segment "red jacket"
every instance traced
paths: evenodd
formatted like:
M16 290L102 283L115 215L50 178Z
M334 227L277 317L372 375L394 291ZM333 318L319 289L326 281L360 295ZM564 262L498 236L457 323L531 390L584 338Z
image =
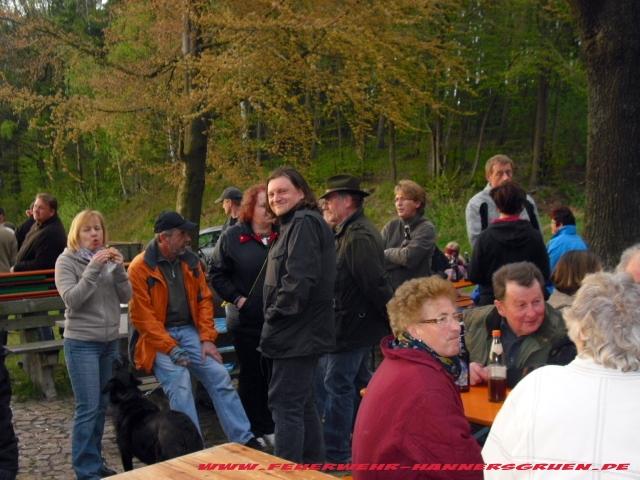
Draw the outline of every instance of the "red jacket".
M409 468L392 471L359 470L354 467L353 476L354 480L369 479L394 480L423 479L483 479L483 470L462 471L412 470L416 464L483 464L480 447L472 436L469 424L464 415L462 402L452 377L437 360L424 351L412 349L390 349L388 346L392 336L382 339L381 346L385 358L370 382L358 412L353 437L352 462L356 464L398 464Z
M168 297L168 290L165 278L157 266L157 244L153 240L145 251L135 257L128 268L128 273L133 292L129 307L131 321L139 334L135 349L135 368L151 372L157 351L168 354L178 343L168 333L165 326ZM197 255L187 251L181 258L181 265L190 312L201 341L215 341L217 334L214 328L212 294L208 286Z

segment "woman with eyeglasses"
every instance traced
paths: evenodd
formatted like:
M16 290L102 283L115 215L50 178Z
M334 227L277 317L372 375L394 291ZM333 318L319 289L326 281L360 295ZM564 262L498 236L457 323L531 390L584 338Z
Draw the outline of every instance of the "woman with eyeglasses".
M452 478L444 472L414 468L416 464L483 464L480 447L471 434L455 380L460 373L458 358L461 314L456 311L456 292L450 282L436 276L410 280L400 286L387 306L393 335L384 338L381 343L384 359L368 386L357 416L353 437L352 463L357 464L401 464L396 471L383 470L353 471L353 479L433 479ZM482 470L474 471L455 471L455 479L482 479Z

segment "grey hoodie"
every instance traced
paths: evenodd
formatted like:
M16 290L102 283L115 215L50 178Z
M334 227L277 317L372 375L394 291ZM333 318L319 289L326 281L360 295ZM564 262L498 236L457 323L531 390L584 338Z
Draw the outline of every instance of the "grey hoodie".
M106 265L98 263L90 263L75 252L67 248L58 258L55 265L55 284L66 306L64 337L76 340L106 342L117 339L120 321L120 304L128 302L131 296L131 287L126 273L122 265L117 265L111 273Z

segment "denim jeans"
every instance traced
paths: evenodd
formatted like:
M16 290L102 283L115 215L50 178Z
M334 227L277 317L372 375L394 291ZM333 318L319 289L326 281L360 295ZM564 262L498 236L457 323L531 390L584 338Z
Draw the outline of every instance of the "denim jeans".
M117 341L105 342L84 341L64 338L64 355L75 398L75 411L72 438L72 464L78 480L93 479L101 478L99 471L103 464L101 444L105 420L105 414L108 401L108 395L102 394L102 390L112 375L112 365L118 354Z
M250 430L250 424L237 393L232 384L231 379L224 365L208 356L202 361L201 344L198 333L192 325L167 328L168 333L189 354L190 362L187 367L180 366L173 363L168 355L158 352L154 364L154 373L169 400L171 409L182 412L189 416L201 434L200 426L193 395L190 373L194 375L206 389L213 403L220 424L229 441L244 444L248 442L253 436Z
M317 356L273 359L271 379L269 385L269 404L275 424L275 455L282 458L298 463L324 463L324 442L322 434L322 427L314 399L314 391L313 386L315 372L318 360Z
M350 351L327 354L325 362L325 385L326 395L324 409L324 433L327 461L339 463L347 463L351 461L351 435L360 387L363 382L362 375L363 368L367 371L366 363L371 349L370 347L363 347Z

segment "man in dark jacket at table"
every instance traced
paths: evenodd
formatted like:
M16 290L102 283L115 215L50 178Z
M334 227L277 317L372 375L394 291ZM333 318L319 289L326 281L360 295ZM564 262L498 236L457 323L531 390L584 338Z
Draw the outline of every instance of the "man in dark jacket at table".
M16 272L49 269L53 269L57 258L65 248L67 239L64 227L57 214L58 206L57 199L48 193L40 193L36 195L32 213L35 221L28 233L17 254L16 263L11 271Z
M336 268L334 239L331 231L318 211L315 196L302 176L294 168L282 167L272 172L267 181L267 193L269 209L280 222L280 235L269 251L264 284L264 322L260 343L261 353L272 360L272 372L268 391L269 404L275 425L275 455L299 463L320 463L324 461L324 444L321 422L314 401L313 382L319 356L335 349L335 331L333 302Z
M507 370L507 379L509 387L513 387L522 377L535 368L549 364L564 365L570 362L576 355L575 345L569 340L561 314L544 301L544 279L538 268L531 262L518 262L505 265L496 271L493 276L493 287L495 294L495 304L466 310L464 316L466 344L470 354L470 378L472 386L488 381L488 363L493 329L500 329Z
M367 372L367 361L372 347L390 332L386 308L386 304L394 294L385 272L382 237L364 213L363 202L368 193L360 189L359 180L349 175L338 175L328 179L326 191L322 197L326 209L323 217L334 225L337 259L337 272L335 288L336 350L323 357L326 396L324 406L324 431L327 462L348 463L351 459L351 445L350 438L355 410L354 401L358 394L356 379L361 380L362 371ZM359 387L366 386L367 379Z

